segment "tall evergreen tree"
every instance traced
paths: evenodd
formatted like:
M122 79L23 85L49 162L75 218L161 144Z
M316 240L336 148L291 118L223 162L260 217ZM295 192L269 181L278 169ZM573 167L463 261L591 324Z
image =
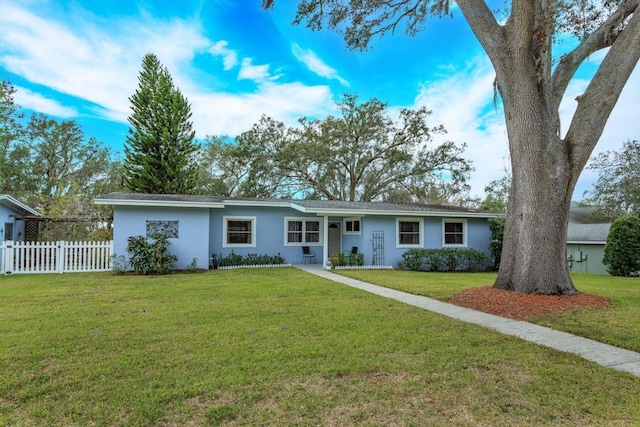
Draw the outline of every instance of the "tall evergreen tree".
M125 153L125 182L128 189L133 192L156 194L195 194L197 186L199 170L194 158L200 146L194 141L195 132L192 128L190 105L187 100L175 86L169 73L154 54L145 54L142 63L142 70L139 76L139 87L130 98L132 113L128 120L131 125L124 149Z

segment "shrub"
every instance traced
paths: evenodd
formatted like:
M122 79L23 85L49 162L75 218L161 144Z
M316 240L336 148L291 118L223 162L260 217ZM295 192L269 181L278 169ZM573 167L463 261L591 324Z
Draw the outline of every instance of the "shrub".
M156 272L160 274L165 274L174 269L177 257L169 252L170 243L167 237L162 234L154 234L150 237L155 241L151 242L144 236L133 236L128 238L128 243L126 249L130 255L129 262L134 270L140 274L147 274L150 272Z
M364 266L364 253L359 253L355 254L350 252L345 254L344 252L337 252L330 256L331 263L332 267L355 266Z
M232 250L230 254L224 257L220 254L217 258L219 259L219 266L222 267L234 266L253 265L279 265L285 263L285 258L279 254L272 256L268 255L248 254L244 256L237 254Z
M428 249L416 248L405 251L399 264L400 268L415 271L481 271L486 269L488 261L487 255L482 252L475 249L465 248L454 248Z
M640 276L640 217L633 215L626 215L626 216L616 219L611 226L604 250L603 262L606 266L609 273L614 276Z

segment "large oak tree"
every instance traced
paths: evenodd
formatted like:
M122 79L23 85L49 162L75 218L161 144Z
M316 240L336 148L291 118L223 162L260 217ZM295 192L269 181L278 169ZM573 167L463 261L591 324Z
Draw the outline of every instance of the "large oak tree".
M462 156L465 146L448 141L440 144L434 144L432 135L445 132L443 126L431 126L427 123L431 113L425 108L401 110L397 120L389 116L386 104L374 98L362 103L358 102L357 96L348 94L337 104L340 114L322 119L300 118L298 127L287 127L283 123L265 116L249 130L236 137L234 141L210 137L204 155L208 185L204 185L223 194L257 197L285 197L356 201L400 201L402 195L414 201L431 202L442 202L444 198L450 199L466 190L468 177L471 166Z
M491 61L496 73L496 87L502 100L510 148L512 179L502 259L495 287L524 293L574 294L576 290L569 275L565 251L569 208L574 187L602 133L609 116L640 57L640 0L507 0L506 16L497 16L483 0L456 0L457 5ZM401 0L393 1L301 0L294 23L305 22L310 29L318 30L326 26L341 33L350 49L366 49L374 36L402 29L411 36L419 32L429 17L441 17L450 13L451 0ZM577 98L578 105L563 137L560 132L559 106L570 82L581 64L594 53L604 49L609 49L584 93ZM575 47L556 61L552 53L554 37L564 34L577 36ZM263 7L271 7L275 0L264 0Z

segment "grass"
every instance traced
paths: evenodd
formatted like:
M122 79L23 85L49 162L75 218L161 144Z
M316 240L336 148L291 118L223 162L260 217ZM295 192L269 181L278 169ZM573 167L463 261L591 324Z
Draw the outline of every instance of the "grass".
M572 278L577 289L582 292L604 296L613 302L609 308L588 308L576 309L552 316L532 317L527 321L635 351L640 352L640 278L630 278L578 273L573 273ZM474 287L492 285L497 275L490 273L431 273L384 270L341 270L339 274L418 295L426 296L447 302L456 293Z
M573 355L561 353L338 284L290 268L217 271L195 275L143 276L114 276L108 273L0 277L0 425L125 425L130 426L235 425L451 425L459 426L632 425L640 424L640 381L636 377L597 365Z

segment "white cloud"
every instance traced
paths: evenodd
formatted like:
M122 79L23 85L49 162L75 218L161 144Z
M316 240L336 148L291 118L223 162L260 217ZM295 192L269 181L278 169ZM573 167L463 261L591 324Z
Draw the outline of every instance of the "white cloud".
M137 78L142 58L147 52L153 52L172 73L185 61L193 57L194 53L210 45L199 33L197 25L182 20L154 21L149 18L139 21L127 19L109 21L109 26L103 25L100 19L86 13L75 15L70 11L66 17L67 24L48 18L45 9L40 16L16 3L4 2L0 21L3 31L2 63L6 69L30 81L91 102L99 106L107 118L124 119L129 113L129 97L137 87Z
M451 140L459 144L467 142L467 149L464 154L465 158L472 160L475 170L471 174L471 194L480 196L484 195L484 187L492 180L500 179L504 174L504 167L509 164L507 141L502 109L498 106L497 112L493 107L493 84L495 72L485 55L470 60L463 69L445 66L441 69L446 72L441 80L425 82L414 102L414 107L425 106L433 111L431 125L443 124L447 130L447 134L436 138L440 142Z
M235 67L238 63L238 58L237 53L233 50L227 48L228 42L226 41L218 41L209 49L209 53L215 56L223 56L223 62L224 70L228 71Z
M484 186L493 180L501 178L504 174L504 168L510 166L507 137L502 108L499 104L496 112L493 107L493 82L495 73L485 55L468 62L467 68L454 70L450 67L442 68L449 77L433 82L425 83L415 101L414 106L426 106L433 111L432 124L444 124L449 132L439 140L450 140L460 143L465 142L469 145L464 155L472 161L476 169L471 175L472 194L484 196ZM637 66L628 82L609 119L598 144L593 152L594 156L601 152L620 149L623 143L629 139L640 139L640 103L640 66ZM559 110L563 135L567 131L569 124L577 105L575 98L586 90L589 80L574 79L568 88ZM578 182L573 197L580 200L585 190L589 190L598 178L596 172L585 169Z
M292 52L296 58L306 66L312 72L322 77L339 81L343 85L348 87L350 86L349 82L342 78L335 69L325 64L313 51L302 49L297 43L292 43Z
M63 106L56 101L33 92L23 87L14 86L16 92L14 95L14 101L23 108L30 109L34 111L62 118L73 118L79 114L75 109Z
M163 21L147 16L123 18L112 18L107 22L86 11L68 11L64 23L58 15L42 9L38 13L13 3L3 3L3 12L0 16L0 24L3 28L3 43L0 47L2 66L32 82L90 102L96 105L90 113L125 123L130 113L129 97L135 91L142 57L152 51L169 70L175 83L191 104L197 137L202 138L207 134L234 135L249 129L264 113L293 126L298 118L315 111L321 114L335 107L328 86L309 86L299 82L277 83L279 76L270 73L269 64L253 65L251 58L246 57L238 64L237 51L231 48L226 41L213 42L202 35L200 23L176 19ZM192 78L192 58L200 52L223 56L222 72L239 66L238 79L249 79L257 84L249 93L230 93L224 88L213 90L197 79ZM58 109L49 108L50 114L71 116L71 111L60 105ZM218 70L208 69L213 78Z
M251 58L243 58L240 71L238 75L238 79L245 79L259 81L264 81L270 77L269 72L269 65L252 65L252 61Z

